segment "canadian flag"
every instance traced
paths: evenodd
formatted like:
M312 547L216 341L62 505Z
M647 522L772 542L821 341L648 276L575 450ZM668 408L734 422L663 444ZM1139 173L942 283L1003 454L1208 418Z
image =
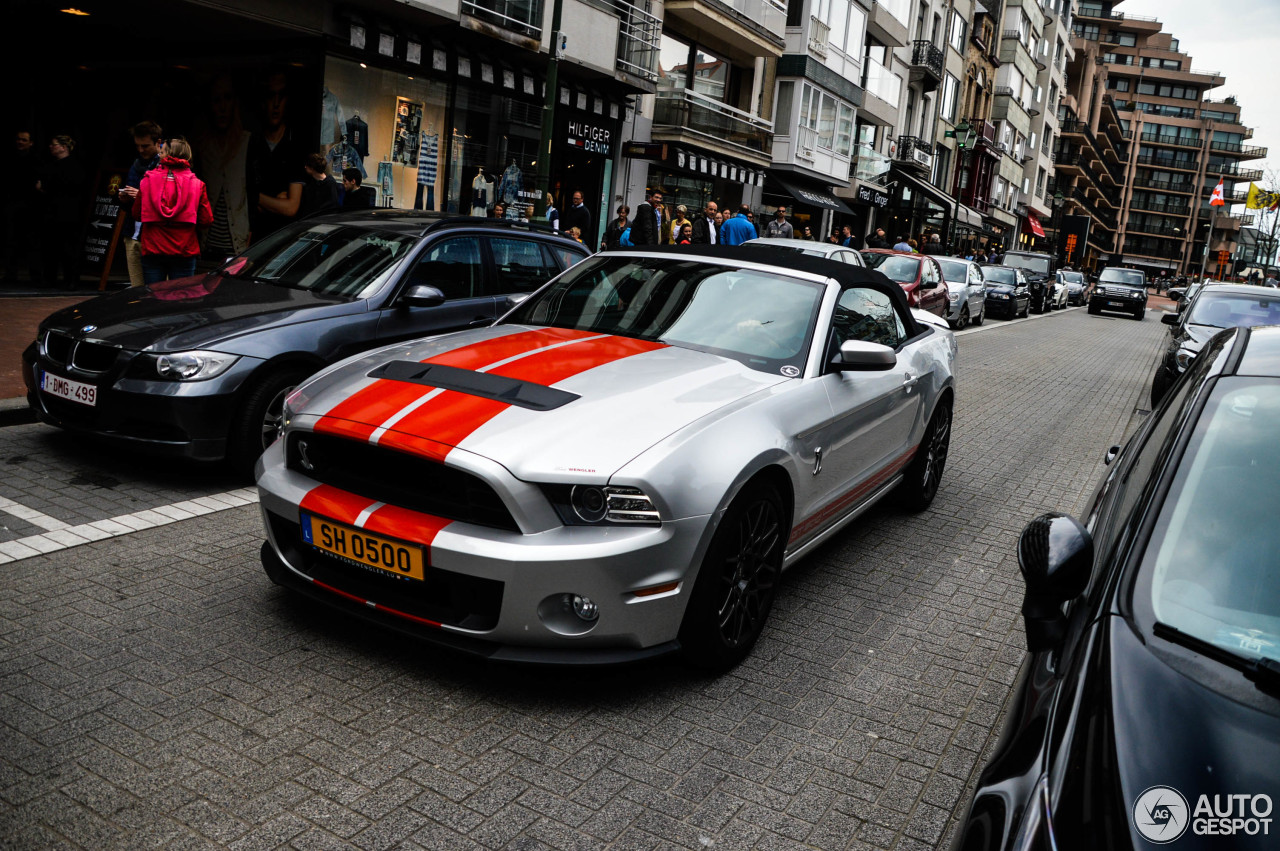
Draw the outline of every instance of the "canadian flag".
M1225 206L1224 191L1224 182L1221 177L1220 180L1213 192L1209 203L1212 206Z

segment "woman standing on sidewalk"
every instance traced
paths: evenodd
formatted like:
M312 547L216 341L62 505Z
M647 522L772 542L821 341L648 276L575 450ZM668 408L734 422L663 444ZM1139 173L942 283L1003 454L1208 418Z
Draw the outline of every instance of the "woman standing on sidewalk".
M195 268L200 249L196 231L213 223L213 214L204 183L195 176L190 167L192 149L183 137L174 137L165 145L159 165L145 174L132 212L141 223L141 247L144 281L147 285L170 279L189 277L195 274Z

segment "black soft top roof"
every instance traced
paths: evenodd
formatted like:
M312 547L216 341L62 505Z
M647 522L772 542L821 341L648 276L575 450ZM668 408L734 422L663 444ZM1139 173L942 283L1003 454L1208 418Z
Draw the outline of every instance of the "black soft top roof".
M773 248L755 243L748 249L741 246L702 245L694 246L640 246L607 252L611 254L645 253L668 254L681 259L694 260L705 258L713 262L732 264L736 262L777 266L782 270L818 275L834 279L843 287L867 287L886 294L894 304L906 327L909 338L927 329L916 321L907 302L906 295L902 287L879 271L822 257L800 253L788 248Z

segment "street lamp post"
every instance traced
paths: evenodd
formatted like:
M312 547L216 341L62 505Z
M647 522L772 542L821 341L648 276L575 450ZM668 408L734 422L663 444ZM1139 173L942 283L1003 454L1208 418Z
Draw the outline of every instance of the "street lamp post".
M1052 242L1053 254L1053 260L1055 265L1060 265L1060 252L1063 241L1061 238L1061 210L1065 197L1059 188L1054 193L1053 200L1052 215L1054 234Z

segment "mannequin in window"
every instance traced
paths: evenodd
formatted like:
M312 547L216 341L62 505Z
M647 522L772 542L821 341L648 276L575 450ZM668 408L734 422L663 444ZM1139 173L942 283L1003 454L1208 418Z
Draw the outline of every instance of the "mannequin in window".
M487 217L493 198L493 183L486 178L483 166L481 166L472 182L472 197L471 216Z

